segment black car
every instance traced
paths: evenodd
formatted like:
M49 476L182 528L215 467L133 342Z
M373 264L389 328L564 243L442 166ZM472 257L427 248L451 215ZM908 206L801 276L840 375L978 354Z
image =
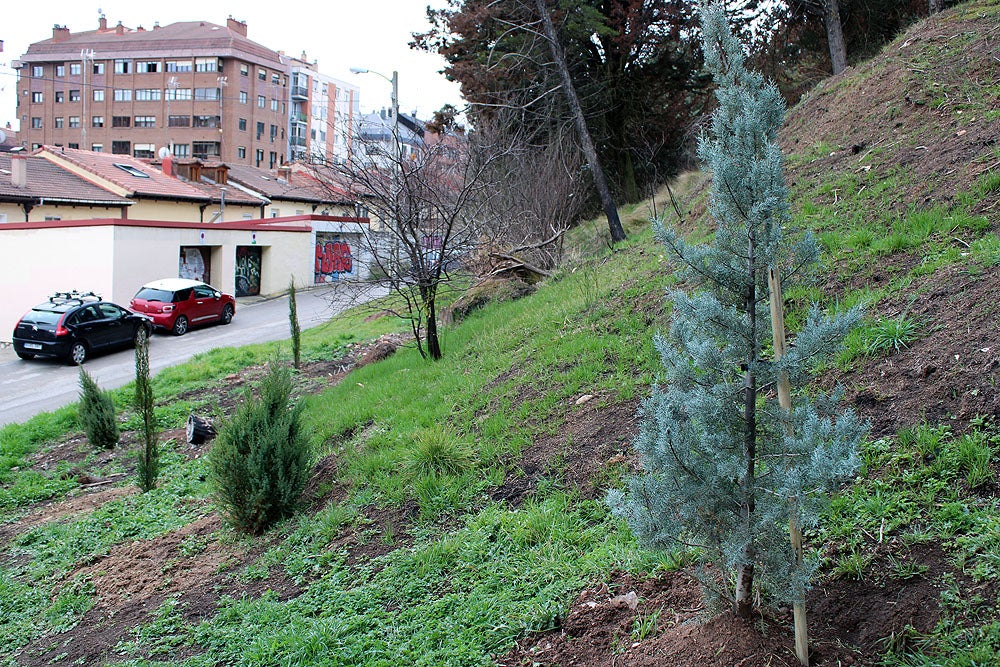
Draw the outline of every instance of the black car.
M101 349L133 345L142 329L148 335L152 329L152 324L147 318L107 301L92 293L63 292L57 293L25 314L18 323L13 334L13 344L15 352L20 359L31 359L38 355L56 356L74 364L81 364L93 353Z

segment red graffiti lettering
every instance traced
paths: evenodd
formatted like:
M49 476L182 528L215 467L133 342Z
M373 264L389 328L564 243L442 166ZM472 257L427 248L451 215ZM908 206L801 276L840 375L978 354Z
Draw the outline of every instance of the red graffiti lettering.
M317 276L316 282L322 282L322 277L329 276L336 278L335 274L351 272L353 267L353 258L349 244L338 241L325 241L316 244L316 258L315 269Z

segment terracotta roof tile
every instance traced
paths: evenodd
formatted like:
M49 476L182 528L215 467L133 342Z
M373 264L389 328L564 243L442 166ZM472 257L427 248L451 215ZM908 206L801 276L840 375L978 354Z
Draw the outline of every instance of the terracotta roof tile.
M131 205L131 200L117 195L96 185L49 161L39 157L25 156L27 175L26 187L20 188L14 187L11 182L11 156L7 154L0 154L0 200L22 200L38 198L61 202L93 202L112 206Z
M166 175L161 171L142 161L129 156L62 147L44 146L33 154L44 158L49 155L56 160L61 158L100 179L110 182L127 190L131 198L156 198L207 201L211 198L206 192L180 180ZM141 174L137 176L132 170Z
M128 29L122 35L118 35L114 28L104 31L95 30L73 33L59 41L50 38L31 44L22 59L28 62L64 60L79 60L81 47L93 48L101 59L158 57L241 56L249 60L281 69L285 68L283 56L226 27L203 21L173 23L159 28L140 31Z
M305 173L293 171L289 174L287 180L276 171L269 171L243 165L231 165L228 172L228 179L256 192L259 192L272 200L286 200L316 203L350 203L354 200L341 190L323 183Z

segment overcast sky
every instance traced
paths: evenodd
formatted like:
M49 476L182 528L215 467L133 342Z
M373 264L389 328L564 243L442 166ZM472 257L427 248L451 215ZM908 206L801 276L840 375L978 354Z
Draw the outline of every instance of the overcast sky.
M296 56L305 51L309 61L318 60L320 72L355 84L361 87L361 109L368 111L390 106L390 84L374 74L351 75L349 67L364 67L388 76L398 69L400 106L404 112L416 110L425 119L446 103L462 106L458 85L449 82L439 73L445 62L437 56L408 49L411 33L426 30L425 6L444 4L438 0L329 0L324 3L249 0L223 3L216 0L174 0L168 3L143 3L132 0L99 0L90 3L77 0L44 0L38 4L19 2L7 9L0 30L5 49L0 55L0 127L15 121L16 79L11 63L22 56L31 43L51 38L53 24L66 25L73 33L97 29L99 13L104 12L111 27L121 21L125 26L151 28L156 21L163 25L179 21L201 20L225 26L228 15L248 23L248 38L269 48Z

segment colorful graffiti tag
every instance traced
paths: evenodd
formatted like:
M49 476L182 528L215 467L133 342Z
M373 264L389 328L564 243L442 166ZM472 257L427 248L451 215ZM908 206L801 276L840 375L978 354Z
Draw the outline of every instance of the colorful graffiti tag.
M250 296L259 294L262 262L262 255L261 248L256 246L236 246L236 273L235 278L236 296Z
M342 273L351 273L353 269L353 257L350 245L338 236L332 235L317 234L317 238L315 250L315 262L314 283L318 284L337 281Z

